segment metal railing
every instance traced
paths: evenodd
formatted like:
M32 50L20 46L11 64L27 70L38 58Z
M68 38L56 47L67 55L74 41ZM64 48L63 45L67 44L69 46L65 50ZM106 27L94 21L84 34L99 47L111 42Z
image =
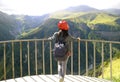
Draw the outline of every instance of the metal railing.
M55 64L57 64L53 58L52 53L53 46L53 42L46 39L29 39L25 40L16 40L4 41L0 41L0 71L1 71L0 75L0 79L3 80L3 79L5 80L9 78L22 77L26 75L30 75L47 74L52 74L57 73L57 68L56 70L57 65ZM91 40L81 39L82 40L78 41L71 42L71 54L73 54L69 59L68 63L70 63L68 66L68 73L74 75L72 74L91 76L96 77L100 75L101 73L102 77L103 79L104 77L104 66L105 66L104 62L105 60L109 60L110 64L110 78L112 81L112 57L114 56L113 51L113 47L120 49L118 45L120 45L120 42L112 41L95 40ZM100 70L101 71L95 70L99 68L100 68L100 64L102 66ZM99 57L101 58L96 58ZM90 67L91 64L91 69Z

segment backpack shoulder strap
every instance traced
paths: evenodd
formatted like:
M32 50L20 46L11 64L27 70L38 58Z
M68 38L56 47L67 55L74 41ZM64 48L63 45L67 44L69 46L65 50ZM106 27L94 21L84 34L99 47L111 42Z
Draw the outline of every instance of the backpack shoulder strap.
M56 37L55 43L59 42L63 43L61 42L64 42L64 44L67 37L63 37L63 34L59 34L59 32Z
M58 37L59 39L59 35L57 34L55 41L56 44L59 40Z

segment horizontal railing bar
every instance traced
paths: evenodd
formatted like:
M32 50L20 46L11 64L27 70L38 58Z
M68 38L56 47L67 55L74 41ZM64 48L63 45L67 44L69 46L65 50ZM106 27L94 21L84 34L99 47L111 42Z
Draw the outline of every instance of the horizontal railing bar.
M101 42L107 43L120 44L120 42L116 41L112 41L100 40L94 40L84 39L80 39L80 41L84 41L93 42L99 42L103 43Z
M22 39L20 40L10 40L4 41L0 41L0 43L4 43L15 42L21 42L19 41L24 42L30 41L28 42L33 41L44 41L42 40L47 41L51 41L47 39Z
M21 40L21 42L34 41L44 41L42 40L47 41L51 41L47 39L47 38L45 39L27 39L15 40L10 40L4 41L0 41L0 43L4 43L15 42L20 42ZM95 42L100 42L109 43L116 44L120 44L120 42L118 41L112 41L100 40L96 40L84 39L80 39L80 41Z

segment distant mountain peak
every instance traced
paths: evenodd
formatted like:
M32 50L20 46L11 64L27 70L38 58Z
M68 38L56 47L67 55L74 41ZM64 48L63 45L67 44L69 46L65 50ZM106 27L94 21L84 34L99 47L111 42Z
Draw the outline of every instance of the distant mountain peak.
M64 10L67 10L65 11L76 12L88 12L93 11L97 11L99 10L86 5L79 5L81 6L70 7Z

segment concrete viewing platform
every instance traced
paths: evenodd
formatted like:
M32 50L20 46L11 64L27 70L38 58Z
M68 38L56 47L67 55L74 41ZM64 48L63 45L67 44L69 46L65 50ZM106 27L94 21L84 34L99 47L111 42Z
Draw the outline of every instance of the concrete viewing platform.
M56 73L55 75L40 75L26 76L18 78L13 79L9 79L1 81L0 82L59 82L59 77ZM107 80L94 77L83 76L77 75L66 75L64 81L65 82L112 82L108 80Z

